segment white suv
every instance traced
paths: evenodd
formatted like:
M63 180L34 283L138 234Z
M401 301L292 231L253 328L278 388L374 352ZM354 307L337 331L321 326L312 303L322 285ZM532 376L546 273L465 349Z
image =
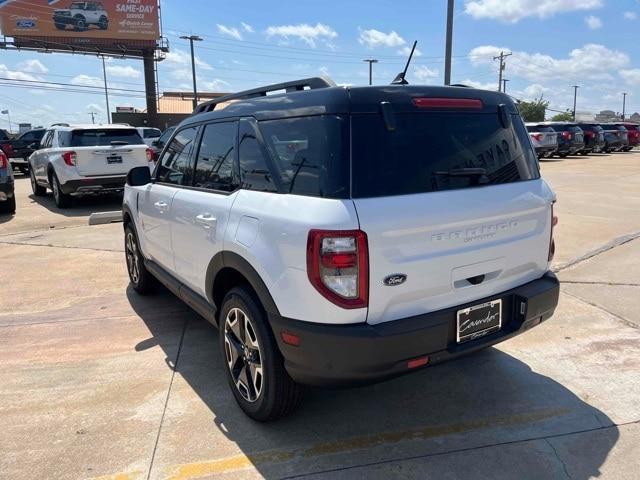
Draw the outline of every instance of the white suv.
M149 170L154 155L144 142L135 127L120 125L55 125L47 129L40 143L39 149L33 152L29 158L31 184L34 195L39 196L46 194L47 187L51 189L57 206L62 209L68 206L72 196L118 192L123 190L127 172L136 167L143 166Z
M322 79L308 79L243 92L200 105L193 116L181 123L161 155L156 170L134 169L128 174L123 210L127 267L134 290L146 294L158 280L220 329L220 346L230 387L241 408L252 418L263 421L277 418L291 411L300 399L300 385L349 385L382 380L488 347L537 325L552 316L558 300L559 282L548 268L553 255L554 193L540 176L537 160L523 123L510 97L500 93L465 88L394 85L381 87L339 88ZM230 100L235 101L222 110L214 107ZM279 89L287 93L265 95Z

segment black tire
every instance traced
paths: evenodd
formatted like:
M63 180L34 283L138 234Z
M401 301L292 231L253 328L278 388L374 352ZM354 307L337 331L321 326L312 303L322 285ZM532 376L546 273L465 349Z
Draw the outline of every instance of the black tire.
M100 30L107 30L108 28L108 21L107 17L103 16L99 19L98 26Z
M85 31L87 28L86 20L83 16L79 15L75 17L74 16L74 21L73 26L74 24L74 30L79 31Z
M146 268L144 262L144 258L140 249L136 233L133 227L130 224L125 227L125 258L129 277L132 288L138 293L142 295L154 292L158 284L156 279Z
M35 174L31 168L29 173L32 190L34 195L37 196L43 196L45 195L47 190L46 188L39 185L38 184L35 178Z
M54 200L57 207L61 209L67 208L71 203L71 196L62 192L59 181L55 172L51 172L50 177L50 182L53 193Z
M15 194L11 198L3 202L0 202L0 212L2 213L15 214L16 210L16 205Z
M567 152L562 153L558 154L559 157L561 158L565 158L570 154Z
M236 287L229 291L222 302L219 321L219 340L223 363L231 390L241 409L252 419L262 422L272 421L290 414L301 401L301 387L293 381L284 368L284 361L267 320L267 317L258 299L246 287Z

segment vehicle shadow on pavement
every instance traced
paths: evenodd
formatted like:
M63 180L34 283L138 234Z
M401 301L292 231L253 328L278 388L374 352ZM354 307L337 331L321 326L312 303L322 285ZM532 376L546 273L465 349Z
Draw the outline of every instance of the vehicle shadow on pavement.
M469 478L470 465L481 478L560 478L585 479L598 477L600 468L618 439L620 433L607 416L552 379L537 373L518 359L494 348L376 385L349 389L306 389L303 402L294 414L277 422L262 424L247 418L235 403L224 374L216 329L188 309L173 316L177 327L173 333L167 333L165 310L177 311L181 302L163 289L157 296L141 297L129 287L127 294L130 304L149 329L151 337L135 346L137 352L158 346L165 351L168 368L175 368L175 375L153 465L152 478L164 478L185 471L196 471L213 476L254 467L263 478L278 478L331 471L336 476L366 475L366 470L352 470L367 466L371 468L396 467L402 470L389 470L406 478ZM575 432L604 430L597 440L588 443ZM416 471L409 468L412 462L420 462ZM390 474L378 469L381 479ZM176 343L183 340L176 355Z
M63 209L57 208L51 192L44 196L37 196L30 194L28 198L32 201L48 209L49 211L65 217L77 217L88 216L92 213L99 212L114 211L118 211L122 209L122 195L111 195L89 196L73 198L69 207Z

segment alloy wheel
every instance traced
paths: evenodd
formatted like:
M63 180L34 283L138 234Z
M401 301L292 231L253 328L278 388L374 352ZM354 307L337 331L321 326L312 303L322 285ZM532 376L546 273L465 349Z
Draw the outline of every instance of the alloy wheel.
M128 270L131 279L134 284L138 284L140 276L139 271L139 256L136 242L134 237L132 233L128 232L126 240L126 258Z
M251 320L245 312L239 308L232 308L226 315L224 326L224 332L225 354L230 374L238 391L245 400L252 403L259 399L263 386L263 378L262 355L257 335Z

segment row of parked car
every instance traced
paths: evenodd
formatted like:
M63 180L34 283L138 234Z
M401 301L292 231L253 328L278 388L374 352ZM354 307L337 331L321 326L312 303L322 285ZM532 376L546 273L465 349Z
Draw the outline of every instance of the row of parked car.
M556 156L563 158L569 155L576 154L586 155L590 153L607 153L625 151L629 151L640 144L640 125L631 122L609 123L581 122L540 122L526 124L532 143L539 158L549 158Z
M72 125L59 123L47 128L36 129L25 132L16 138L10 138L6 132L0 132L0 212L15 213L16 208L13 173L15 169L30 177L33 193L37 196L44 195L48 188L52 190L56 205L60 208L68 207L71 197L100 193L119 192L123 191L126 173L133 167L144 165L151 167L173 131L172 127L163 132L156 128L140 127L136 128L129 125Z

